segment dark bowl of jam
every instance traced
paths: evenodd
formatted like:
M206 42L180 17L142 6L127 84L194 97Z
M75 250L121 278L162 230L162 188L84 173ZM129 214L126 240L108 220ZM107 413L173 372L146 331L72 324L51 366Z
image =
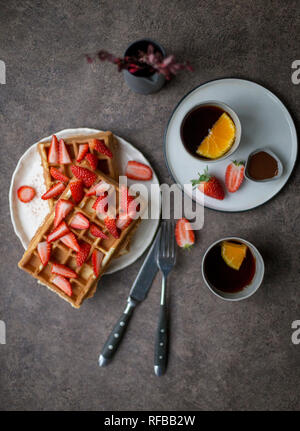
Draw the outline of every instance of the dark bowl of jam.
M223 102L211 101L207 101L193 107L183 118L180 128L180 135L182 143L188 153L198 159L209 163L218 162L230 156L235 152L239 145L241 137L241 126L239 118L233 109ZM235 125L236 133L234 142L231 148L221 157L214 159L203 157L196 153L200 144L209 133L210 130L219 118L224 112L230 116Z
M214 294L223 299L231 301L236 301L248 298L256 292L262 283L264 275L264 262L262 257L258 250L250 243L243 239L235 237L224 238L212 244L207 250L202 261L202 273L204 281L207 286ZM221 246L223 241L228 241L247 245L247 250L246 255L239 270L234 269L228 266L221 254Z

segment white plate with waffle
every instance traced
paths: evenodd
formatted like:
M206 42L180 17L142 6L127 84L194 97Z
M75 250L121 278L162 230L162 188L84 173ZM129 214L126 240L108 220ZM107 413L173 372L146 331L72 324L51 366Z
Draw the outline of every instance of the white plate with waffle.
M30 241L46 216L49 212L48 202L40 199L41 195L46 192L43 169L37 143L35 143L26 151L20 159L13 174L9 194L10 211L12 223L15 231L25 250L27 248ZM151 219L143 219L136 233L131 240L129 252L113 260L105 274L110 274L125 268L137 260L144 252L150 244L159 224L160 212L160 195L156 194L152 196L151 207ZM116 136L119 143L118 164L119 174L122 175L129 160L136 160L150 166L148 161L139 150L123 139ZM78 135L91 135L100 132L99 130L87 128L79 128L77 129L66 129L59 132L55 133L58 139L66 139ZM23 185L28 185L33 187L36 191L36 196L32 201L26 204L19 201L17 197L17 189ZM143 182L149 191L152 184L160 185L158 179L152 167L153 173L153 177L151 181ZM52 138L48 136L38 142L48 141ZM132 185L134 181L128 179L128 186Z

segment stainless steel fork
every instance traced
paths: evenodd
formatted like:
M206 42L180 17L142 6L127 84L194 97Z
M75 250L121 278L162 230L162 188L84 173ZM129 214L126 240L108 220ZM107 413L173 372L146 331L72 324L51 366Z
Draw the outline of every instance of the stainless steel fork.
M168 355L168 322L166 298L166 286L167 276L176 263L176 250L174 226L174 221L164 221L161 226L160 245L157 257L157 264L162 274L162 284L159 321L155 344L154 367L154 371L157 376L163 375L166 371Z

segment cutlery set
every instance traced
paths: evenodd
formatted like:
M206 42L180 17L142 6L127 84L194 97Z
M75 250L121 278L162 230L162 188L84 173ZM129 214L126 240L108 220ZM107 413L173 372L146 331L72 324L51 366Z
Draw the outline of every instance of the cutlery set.
M167 276L176 263L176 247L173 221L163 221L157 233L150 249L138 274L133 284L128 297L126 308L106 341L99 357L99 366L102 367L108 365L118 348L127 328L135 307L145 299L151 287L156 274L159 268L162 274L162 283L159 316L157 331L154 350L154 371L157 376L162 376L165 372L167 367L168 353L168 319L166 295L167 281Z

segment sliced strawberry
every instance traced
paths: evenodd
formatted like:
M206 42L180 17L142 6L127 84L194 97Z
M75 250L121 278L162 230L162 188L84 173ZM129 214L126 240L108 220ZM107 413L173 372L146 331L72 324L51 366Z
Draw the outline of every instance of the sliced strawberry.
M121 215L117 218L116 223L116 227L121 230L123 230L127 228L131 223L132 222L132 218L127 215Z
M84 158L87 153L88 153L89 149L89 145L87 144L81 144L79 147L78 155L76 160L78 161L76 162L81 162Z
M87 196L91 196L96 195L96 189L98 185L99 184L94 184L96 185L92 185L86 194Z
M45 200L59 196L65 189L66 188L64 184L60 182L59 182L55 184L54 184L49 190L40 197L44 200Z
M105 196L99 196L95 201L92 207L95 211L96 210L98 203L103 199L104 199Z
M51 272L55 274L61 275L67 278L77 278L77 273L73 270L67 266L62 264L56 263L52 263Z
M85 242L82 242L80 245L80 249L76 257L76 262L78 267L82 266L82 265L87 259L90 251L91 245Z
M120 235L118 229L116 225L116 221L115 219L110 217L106 217L104 221L106 227L110 233L114 238L119 238Z
M148 181L152 179L153 175L152 169L148 166L142 163L135 161L129 161L126 168L125 175L129 178L135 180L144 181Z
M73 292L72 293L72 288L69 280L66 278L60 275L57 275L51 280L53 284L54 284L61 289L64 293L70 297L72 296Z
M62 172L57 169L53 167L50 168L50 173L53 178L63 183L67 183L69 180L69 178L62 173Z
M131 224L132 220L136 218L140 205L133 196L129 195L129 191L125 185L121 185L120 192L120 211L118 219L117 217L116 225L118 229L123 230L127 228Z
M69 233L69 229L65 221L62 221L47 237L47 242L52 242L60 238L68 233Z
M48 154L48 162L51 163L55 163L55 164L59 163L59 144L56 135L53 135L52 138Z
M93 139L92 146L93 149L100 153L105 155L109 158L111 158L113 157L113 153L111 151L105 144L103 140Z
M65 143L63 139L60 139L59 144L59 163L62 164L68 164L72 163L70 156Z
M97 175L91 171L89 169L78 166L72 166L71 169L72 172L75 177L79 179L82 179L86 187L91 187L93 184L97 179Z
M240 187L244 179L244 176L245 164L242 160L241 162L234 161L228 165L226 170L225 177L225 183L227 190L231 193L233 193L237 191Z
M71 201L63 199L60 199L56 204L55 208L55 212L54 227L57 227L59 224L66 216L72 209L74 206L74 205Z
M194 232L191 227L190 223L187 219L183 218L182 218L177 221L175 231L175 236L178 246L186 249L191 247L194 243L195 241L195 237Z
M136 213L139 209L140 206L138 202L136 202L134 197L130 195L129 196L129 191L127 187L123 184L120 188L120 213L123 217L123 215L127 215L131 217L131 218L135 218L136 214Z
M225 196L224 190L221 183L220 182L215 176L211 176L208 172L208 167L204 170L204 174L199 174L199 178L195 180L191 180L192 186L194 187L198 186L198 189L204 194L208 196L219 200L223 200Z
M133 197L129 195L129 192L127 187L123 184L121 184L120 187L120 212L125 213L127 213L129 204Z
M17 193L19 200L25 203L27 203L31 201L34 197L36 193L34 189L32 187L28 186L21 186L17 191Z
M40 242L37 246L37 250L42 263L45 266L48 262L50 258L51 252L51 244L46 241L42 241L44 242Z
M61 241L68 247L72 249L77 252L80 250L79 244L78 243L76 237L73 232L70 232L60 238L60 242Z
M89 221L83 214L78 212L79 213L76 213L72 220L69 226L75 229L88 229L90 225Z
M129 203L128 210L128 214L130 217L134 219L137 218L137 213L140 209L140 204L134 197Z
M92 254L92 263L95 276L98 277L100 272L102 260L103 260L104 254L100 251L96 249L95 249Z
M92 186L86 194L88 196L97 195L95 196L100 196L104 194L104 192L108 192L109 188L110 190L110 185L106 183L107 182L101 180L100 182Z
M107 192L105 192L104 195L97 197L97 198L92 207L94 210L95 208L96 213L103 214L104 214L107 212L108 208L107 196Z
M104 234L104 233L97 225L92 223L90 227L90 233L94 236L98 238L106 239L108 238L106 234Z
M73 199L75 203L79 203L83 198L84 197L83 180L75 180L77 181L72 181L70 184L70 189L72 196Z
M89 153L87 154L86 154L85 158L89 163L92 170L95 170L97 167L98 163L98 159L96 155L94 154Z

